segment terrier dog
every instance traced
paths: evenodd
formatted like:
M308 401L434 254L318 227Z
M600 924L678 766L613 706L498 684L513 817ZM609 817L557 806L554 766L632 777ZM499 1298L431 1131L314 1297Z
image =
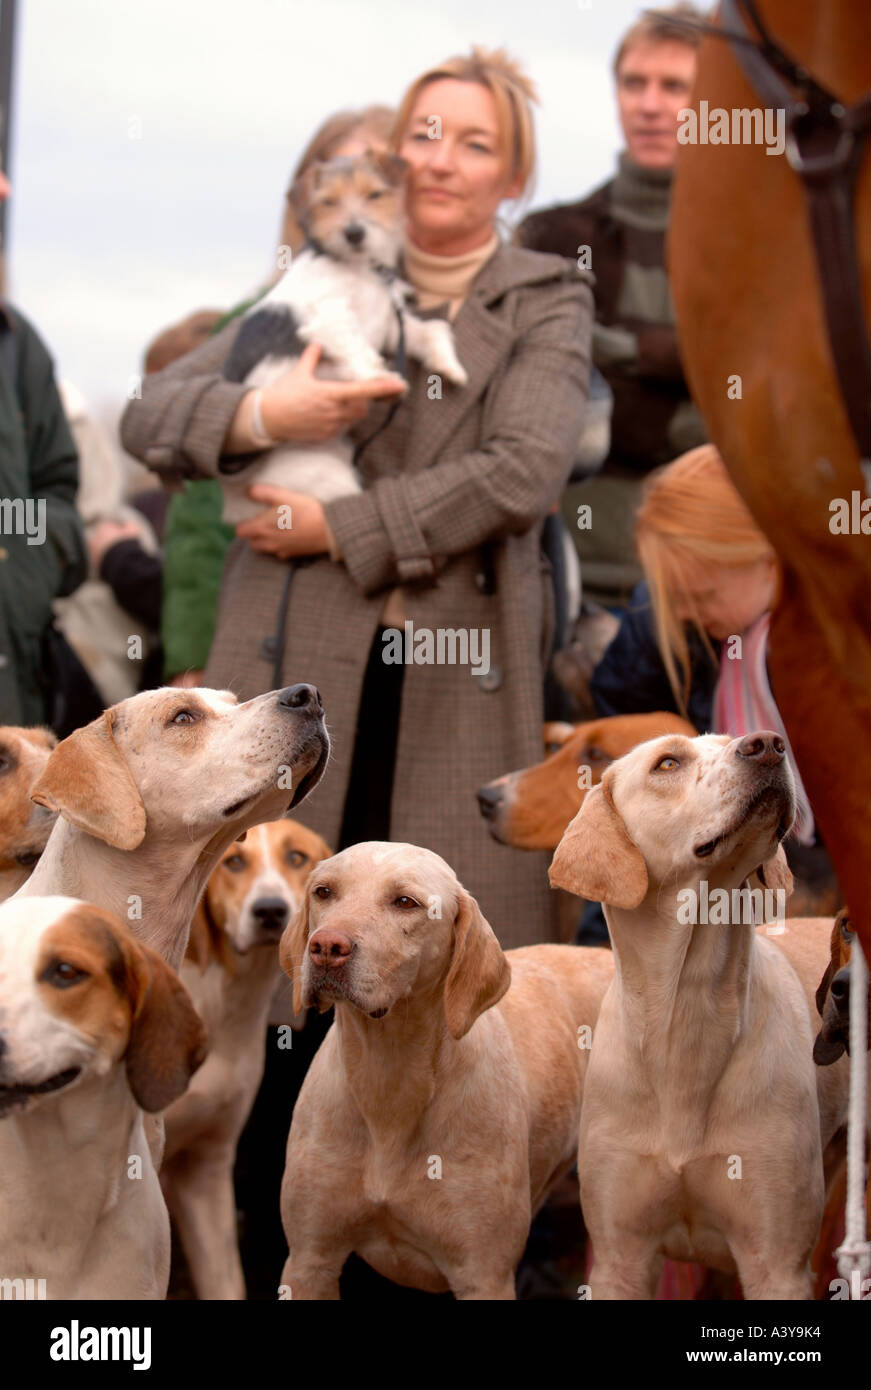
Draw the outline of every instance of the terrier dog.
M468 379L457 357L449 324L442 319L420 320L406 306L414 291L395 274L401 246L401 186L408 164L390 153L371 153L313 165L292 188L288 196L308 242L273 289L247 311L224 368L225 378L263 388L273 383L291 368L307 344L320 343L327 360L319 374L339 380L364 380L390 375L381 353L395 353L403 337L406 352L453 384L463 386ZM226 477L227 459L223 460L224 520L235 525L263 509L245 495L253 483L267 483L311 494L323 502L361 490L348 440L332 440L308 447L281 443L253 467L241 461L244 474Z

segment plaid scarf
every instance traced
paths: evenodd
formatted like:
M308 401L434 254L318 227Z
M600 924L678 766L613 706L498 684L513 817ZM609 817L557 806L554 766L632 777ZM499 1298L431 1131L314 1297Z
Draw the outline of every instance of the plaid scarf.
M731 659L728 654L729 643L725 642L722 647L719 678L714 694L714 712L715 730L737 738L754 731L768 729L779 733L784 739L795 782L797 814L792 833L801 844L812 844L814 840L814 820L809 801L779 712L769 684L766 664L770 615L766 613L742 633L742 659Z

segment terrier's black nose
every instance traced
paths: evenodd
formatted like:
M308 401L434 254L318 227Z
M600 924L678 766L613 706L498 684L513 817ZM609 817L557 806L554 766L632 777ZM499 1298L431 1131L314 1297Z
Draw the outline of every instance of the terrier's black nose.
M345 238L350 245L355 246L361 245L365 237L365 228L359 224L349 224L343 230Z
M251 910L252 915L265 930L276 934L283 931L289 916L288 906L284 899L276 897L272 898L263 897L254 903Z
M774 766L783 762L785 755L785 743L783 737L772 731L757 731L742 738L736 750L737 755L750 759L764 766Z
M317 713L323 713L322 700L318 689L312 685L306 684L296 684L281 691L278 702L282 706L302 712Z

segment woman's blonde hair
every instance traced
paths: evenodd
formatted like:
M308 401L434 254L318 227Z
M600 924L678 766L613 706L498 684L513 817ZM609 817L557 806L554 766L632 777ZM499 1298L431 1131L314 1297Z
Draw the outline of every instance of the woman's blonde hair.
M637 550L650 591L659 649L680 712L686 717L690 685L690 663L685 622L677 615L675 599L682 597L691 611L690 619L713 661L715 657L710 641L694 608L691 591L692 576L709 569L745 567L775 555L773 549L758 528L728 474L720 454L713 445L705 445L689 451L649 476L645 483L635 528Z
M330 160L346 141L353 136L364 133L381 145L388 146L396 116L392 108L382 105L374 105L358 110L346 109L333 114L320 125L303 151L291 175L285 199L278 247L289 247L292 253L299 251L304 243L305 238L288 197L291 188L310 166L318 162ZM284 273L283 267L277 266L270 283L275 283Z
M422 90L432 82L448 79L481 84L490 92L494 99L502 149L508 163L510 180L519 177L522 183L522 196L530 191L536 165L536 145L532 106L538 99L534 84L505 50L488 50L475 46L470 54L453 57L425 72L410 85L399 103L393 133L392 146L397 152L409 124L411 114Z

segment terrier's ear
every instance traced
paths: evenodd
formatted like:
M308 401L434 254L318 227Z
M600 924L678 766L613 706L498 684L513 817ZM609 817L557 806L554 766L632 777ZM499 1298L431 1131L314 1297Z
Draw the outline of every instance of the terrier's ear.
M459 910L454 926L454 940L450 967L445 985L445 1013L450 1033L456 1039L462 1038L481 1014L498 1002L508 989L511 981L510 965L492 929L483 916L476 900L465 889L459 888Z
M305 229L305 220L318 177L324 166L322 162L317 162L309 166L287 191L286 198L300 225Z
M54 749L31 792L31 800L56 812L70 822L113 847L128 851L135 849L142 843L146 832L146 812L135 781L114 737L115 714L109 709L95 721L71 734Z
M624 909L633 909L641 903L648 889L648 874L643 856L628 834L624 823L612 801L610 771L606 771L602 781L588 792L580 809L567 828L558 846L549 871L550 883L585 899Z
M398 155L385 151L369 151L369 157L387 182L395 186L401 185L410 168L408 161Z

